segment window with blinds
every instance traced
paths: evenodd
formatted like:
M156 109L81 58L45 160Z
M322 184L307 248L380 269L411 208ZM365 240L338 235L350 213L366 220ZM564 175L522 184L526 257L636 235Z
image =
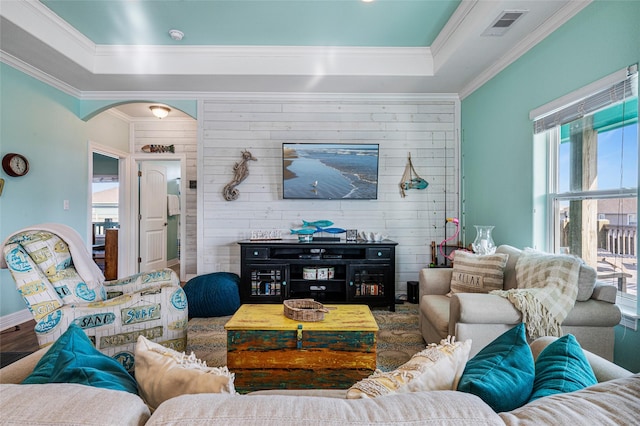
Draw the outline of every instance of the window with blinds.
M556 252L575 254L597 269L599 280L610 282L618 287L620 297L637 299L637 229L638 148L638 73L636 64L531 112L536 143L543 138L548 144L548 189L549 235Z

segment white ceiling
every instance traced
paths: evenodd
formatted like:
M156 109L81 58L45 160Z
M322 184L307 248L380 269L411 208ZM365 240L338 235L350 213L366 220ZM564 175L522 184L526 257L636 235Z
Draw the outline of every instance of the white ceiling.
M433 16L414 5L437 0L375 0L382 9L371 16L365 14L357 0L325 1L335 8L318 10L319 0L267 0L260 2L246 0L175 1L136 2L119 0L36 1L32 0L1 0L0 5L0 59L81 99L187 99L223 92L408 93L454 93L465 97L585 7L591 0L439 0ZM502 12L521 9L527 12L505 35L498 37L481 35ZM224 24L227 31L208 34L202 20L209 22L212 6L217 10L224 7ZM274 24L262 26L248 36L246 20L249 15L255 22L269 11ZM166 41L173 18L186 35L182 42ZM107 16L114 10L121 14L137 12L137 21L117 19ZM274 19L275 14L284 4L289 6L286 20ZM175 13L177 3L188 4L188 15ZM414 20L408 17L419 12L426 14ZM333 15L342 27L329 24ZM139 4L153 5L153 10L142 8ZM376 29L386 32L387 37L381 38ZM234 28L244 29L244 33L233 33ZM317 45L326 40L333 45ZM132 109L124 114L139 114ZM345 42L338 44L336 34ZM104 8L112 3L118 7ZM358 33L372 34L367 38ZM386 46L380 40L389 40Z

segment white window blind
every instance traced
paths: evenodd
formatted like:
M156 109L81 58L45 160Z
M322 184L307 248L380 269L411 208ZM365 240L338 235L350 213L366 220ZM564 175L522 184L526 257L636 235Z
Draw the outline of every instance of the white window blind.
M639 67L635 64L596 82L580 91L573 93L567 97L560 98L531 112L529 117L534 120L534 134L541 133L557 126L563 125L606 107L623 101L633 96L637 96L638 90L637 79Z

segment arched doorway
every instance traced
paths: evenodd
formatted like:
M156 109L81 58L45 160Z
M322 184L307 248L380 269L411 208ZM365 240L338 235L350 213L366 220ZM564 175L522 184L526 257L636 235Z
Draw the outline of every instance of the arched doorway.
M167 182L166 198L172 195L178 198L179 212L168 215L166 247L166 266L178 271L182 282L196 274L196 231L197 219L195 211L187 213L187 204L197 205L196 190L188 190L189 180L195 180L195 169L197 150L197 122L189 115L172 108L170 116L160 120L152 115L149 109L150 103L135 102L127 104L120 104L104 110L92 117L89 121L108 115L110 120L115 120L126 124L126 149L117 153L116 157L121 156L118 178L120 203L118 219L119 233L119 261L118 276L124 276L139 272L141 259L140 214L139 171L143 163L161 161L170 165L171 173ZM107 141L92 141L90 156L95 152L99 155L115 143L106 136ZM174 145L174 152L150 152L146 145ZM191 164L187 170L187 161ZM187 226L191 231L187 235Z

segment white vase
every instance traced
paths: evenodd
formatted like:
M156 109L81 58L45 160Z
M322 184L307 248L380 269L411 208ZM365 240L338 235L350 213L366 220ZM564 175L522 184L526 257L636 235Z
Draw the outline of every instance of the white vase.
M492 238L492 231L495 226L488 226L474 225L476 229L477 234L472 246L474 253L481 255L494 254L496 250L495 244Z

